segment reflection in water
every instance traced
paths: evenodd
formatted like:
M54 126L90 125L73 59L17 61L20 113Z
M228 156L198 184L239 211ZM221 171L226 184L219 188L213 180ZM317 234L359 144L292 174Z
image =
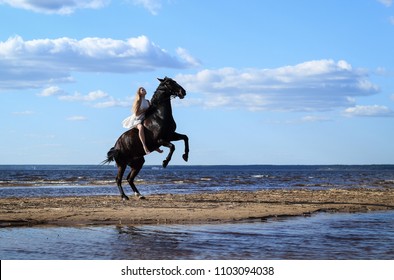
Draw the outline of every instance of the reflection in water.
M266 222L223 224L191 225L155 225L133 226L114 226L96 227L4 228L0 230L0 259L394 259L394 211L353 214L319 214L308 218L302 217L286 219L270 220Z
M191 234L187 232L187 227L180 230L172 229L172 226L144 226L138 227L125 226L116 228L119 234L117 238L119 244L122 244L119 254L120 258L124 259L191 259L195 258L193 250L187 248L183 248L182 243L184 243L191 239ZM119 258L114 254L113 259Z

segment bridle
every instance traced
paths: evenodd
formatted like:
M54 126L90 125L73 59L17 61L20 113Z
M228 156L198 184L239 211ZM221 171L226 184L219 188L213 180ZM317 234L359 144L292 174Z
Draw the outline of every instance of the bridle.
M156 106L156 107L165 102L169 100L173 99L177 97L179 97L179 95L172 90L167 84L168 83L164 83L164 85L163 85L168 92L170 92L170 93L169 97L163 98L163 99L159 101L161 102L155 102L154 105L152 101L152 105Z

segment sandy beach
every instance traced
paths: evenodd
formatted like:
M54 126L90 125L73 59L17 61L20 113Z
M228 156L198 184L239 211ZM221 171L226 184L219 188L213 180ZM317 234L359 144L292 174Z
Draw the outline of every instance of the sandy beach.
M179 195L152 195L142 199L133 197L128 201L122 201L119 196L67 197L16 198L6 198L0 199L0 227L49 225L56 226L70 226L132 224L211 223L218 223L260 219L262 220L273 217L307 215L322 211L341 212L361 212L379 210L394 210L394 190L379 190L363 189L341 190L333 189L324 191L296 190L272 190L252 192L241 192L233 191L214 193Z

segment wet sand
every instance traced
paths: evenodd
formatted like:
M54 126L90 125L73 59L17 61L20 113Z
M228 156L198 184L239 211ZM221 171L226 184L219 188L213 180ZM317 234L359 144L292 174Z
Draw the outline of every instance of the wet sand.
M324 191L312 190L271 190L252 192L242 192L232 191L213 193L178 195L151 195L142 200L131 196L129 201L122 201L119 196L67 197L17 198L0 198L0 227L48 225L57 226L115 225L158 224L167 224L176 223L180 224L217 223L253 220L263 220L273 217L307 215L322 211L343 212L361 212L377 210L394 210L394 190L390 189L384 190L358 189L344 190L333 189Z

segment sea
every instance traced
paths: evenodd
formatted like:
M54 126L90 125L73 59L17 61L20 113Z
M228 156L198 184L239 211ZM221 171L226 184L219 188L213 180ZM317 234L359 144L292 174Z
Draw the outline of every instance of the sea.
M214 224L190 225L83 226L77 227L20 227L0 228L0 259L172 259L305 259L309 260L332 259L361 259L394 260L394 210L359 213L319 213L309 217L275 218L261 221ZM317 190L366 188L371 189L394 189L394 165L252 165L188 166L170 166L164 169L160 166L144 166L135 181L140 193L146 196L154 194L169 194L213 193L220 191L251 191L281 189L285 190L298 189ZM0 165L0 198L15 197L25 198L38 197L119 195L115 182L117 168L112 165ZM123 187L127 195L132 193L124 177Z

